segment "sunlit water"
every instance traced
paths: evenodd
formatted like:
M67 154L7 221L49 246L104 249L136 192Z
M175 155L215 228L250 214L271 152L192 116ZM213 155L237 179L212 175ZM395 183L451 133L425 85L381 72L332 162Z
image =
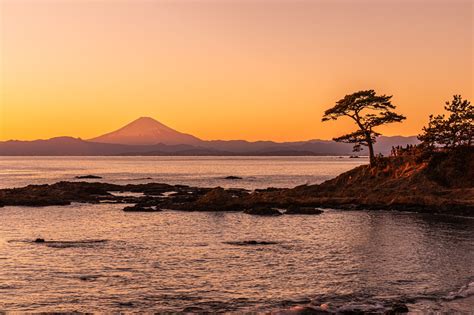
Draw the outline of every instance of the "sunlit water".
M238 187L251 189L273 187L292 187L303 184L319 183L362 164L368 163L368 158L351 159L346 157L176 157L0 157L0 188L8 188L33 184L53 183L61 180L74 181L77 175L95 175L104 177L100 181L119 184L134 183L161 182L172 184L184 184L202 187ZM238 176L244 179L236 181L224 180L228 176Z
M205 311L270 311L312 301L316 304L327 303L356 304L368 307L407 298L412 309L446 309L444 300L473 282L474 258L474 219L460 217L434 216L409 213L366 211L349 212L330 210L319 216L256 217L240 213L221 213L164 211L159 213L126 213L122 211L123 205L95 205L75 204L71 206L38 208L10 207L0 208L0 311L74 311L137 312L198 310ZM319 182L364 161L330 158L240 158L236 159L188 158L127 158L15 158L2 159L3 186L20 186L33 182L52 182L90 173L104 176L104 181L127 183L126 177L153 177L157 181L212 186L217 183L250 188L273 186L292 186L307 182ZM277 243L268 245L241 246L233 242L246 240L271 241ZM229 183L221 179L225 175L243 176L245 180ZM57 242L32 243L38 237ZM460 304L462 310L469 310L469 301Z

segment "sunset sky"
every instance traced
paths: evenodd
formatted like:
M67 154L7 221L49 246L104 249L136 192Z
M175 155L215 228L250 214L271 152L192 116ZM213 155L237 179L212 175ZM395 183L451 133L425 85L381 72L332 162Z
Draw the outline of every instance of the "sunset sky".
M66 135L87 139L116 129L141 116L150 116L173 128L206 139L287 140L328 139L355 128L347 121L321 123L322 112L346 94L362 89L374 89L380 93L394 95L393 102L408 119L402 124L394 124L379 130L388 135L416 135L427 121L429 113L440 113L445 101L457 93L473 102L473 0L347 0L343 1L247 0L167 0L0 0L0 140L47 138Z

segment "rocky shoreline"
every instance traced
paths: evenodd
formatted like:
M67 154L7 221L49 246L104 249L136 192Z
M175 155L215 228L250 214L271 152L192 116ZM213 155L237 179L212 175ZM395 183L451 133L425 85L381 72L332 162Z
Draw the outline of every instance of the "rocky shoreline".
M69 205L73 203L82 203L99 204L103 203L126 204L123 210L127 212L159 212L165 209L187 211L242 211L251 215L274 216L282 215L286 210L289 214L320 214L324 212L315 208L294 206L287 208L278 203L252 201L256 195L264 194L267 190L253 192L243 189L203 188L180 185L171 185L159 183L154 183L134 185L122 185L94 182L60 182L50 185L30 185L26 187L0 190L0 206L18 206L37 207ZM268 191L275 192L274 188Z
M187 211L242 211L248 214L274 216L285 214L317 215L322 212L317 208L329 208L349 210L392 210L439 214L448 214L474 216L474 155L471 147L461 151L446 153L438 153L427 156L421 155L411 155L381 159L375 168L367 165L358 167L320 185L305 185L289 189L268 188L251 191L243 189L206 188L158 183L120 185L98 182L60 182L49 185L29 185L23 188L0 189L0 206L23 206L38 207L60 205L69 205L73 203L113 203L134 204L123 209L130 212L158 212L163 209Z

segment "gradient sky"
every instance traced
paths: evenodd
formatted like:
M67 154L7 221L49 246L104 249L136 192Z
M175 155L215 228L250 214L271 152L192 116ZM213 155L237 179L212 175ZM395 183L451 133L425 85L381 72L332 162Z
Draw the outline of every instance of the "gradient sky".
M375 89L378 93L393 94L393 102L408 119L402 124L395 124L379 129L387 135L413 135L418 133L431 113L440 113L445 101L457 93L473 101L473 0L348 0L342 1L216 0L212 1L78 0L0 0L0 140L49 138L64 135L89 138L111 131L141 116L150 116L173 128L206 139L289 140L328 139L355 128L349 121L321 123L322 112L345 95L361 89Z

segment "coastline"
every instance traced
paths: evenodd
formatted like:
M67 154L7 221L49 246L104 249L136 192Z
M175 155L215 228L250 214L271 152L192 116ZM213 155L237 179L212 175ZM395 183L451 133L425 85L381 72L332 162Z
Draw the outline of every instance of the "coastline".
M362 165L343 173L336 177L317 185L304 185L293 188L272 188L249 190L238 188L208 188L160 183L134 184L119 185L96 181L98 176L91 175L78 177L81 181L64 181L53 184L31 185L19 188L0 189L0 206L26 206L37 207L53 205L68 205L73 202L86 203L112 203L135 204L130 211L145 211L166 209L188 211L242 211L255 215L303 214L319 214L314 208L325 208L347 210L391 210L435 214L446 214L466 216L474 216L474 150L468 148L447 153L441 152L430 155L409 155L379 159L377 166ZM242 178L229 175L226 179L232 181Z
M314 222L314 226L320 226L322 222L339 211L328 211L319 218L308 218L301 215L312 215L302 210L321 208L341 209L340 215L344 217L356 216L364 220L359 213L343 213L343 211L361 210L365 212L383 210L374 216L392 215L384 212L388 210L423 213L429 214L415 217L420 220L444 221L441 219L429 217L439 215L454 216L463 215L473 217L468 201L457 211L446 207L449 203L441 205L434 211L429 202L447 202L447 198L439 199L427 198L418 203L382 204L377 208L372 204L363 204L362 199L368 196L355 195L362 190L355 189L366 176L356 177L367 172L374 172L375 178L380 174L373 168L361 166L319 185L305 185L289 189L283 188L271 188L250 190L235 188L207 188L192 186L155 183L132 185L128 184L122 185L98 182L98 180L107 180L107 175L100 179L93 175L77 178L76 182L60 182L48 185L31 185L21 188L0 190L0 200L7 206L30 206L33 211L18 209L32 217L41 217L43 213L50 213L47 207L36 212L34 207L46 207L50 205L60 205L51 209L62 214L69 213L73 215L75 207L89 210L75 216L87 221L99 209L111 207L110 217L131 222L138 220L147 220L146 225L152 226L164 218L172 216L180 216L187 219L199 217L219 217L221 225L230 216L236 215L259 224L268 224L273 227L298 220ZM472 296L460 297L448 300L446 290L435 296L417 295L418 291L414 294L384 299L345 296L309 297L306 301L286 300L256 310L273 314L305 314L309 313L330 314L345 312L394 314L406 311L413 313L439 311L465 312L472 301ZM36 234L28 237L27 243L23 242L20 246L29 247L36 252L45 249L55 252L62 248L105 247L114 242L96 243L83 243L83 238L69 239L54 233L52 235ZM273 243L273 238L264 238L251 235L237 241L223 242L232 249L241 248L242 252L257 253L273 250L281 246ZM283 217L255 218L251 214L229 213L224 214L219 212L243 212L249 209L266 210L271 209L283 212ZM213 309L197 304L193 306L184 306L174 311L205 312ZM141 212L140 208L153 210L154 214L121 213L121 209L138 204L137 212ZM300 217L288 218L286 212L292 206L299 207ZM406 189L405 193L395 190L398 196L403 195L406 202L409 189L414 184L420 185L412 179ZM394 213L394 217L404 220L413 216ZM45 238L45 243L33 242L37 236ZM385 195L377 202L386 201L394 196ZM132 306L125 303L119 310L126 311ZM436 192L436 186L433 182L429 192ZM6 213L15 213L15 209L8 207ZM211 214L199 213L189 214L185 212L215 212ZM275 212L267 213L263 211L259 214L273 216ZM384 182L394 180L383 175ZM239 180L228 179L238 186ZM407 226L401 226L399 230L407 231ZM341 185L341 190L333 189L336 185ZM397 185L408 180L404 176L402 182L396 182ZM249 305L246 311L255 311ZM234 306L229 304L229 310L231 313ZM355 182L347 181L351 175ZM448 194L443 196L452 196L453 188ZM469 188L460 189L469 192ZM466 222L472 219L460 220ZM86 204L98 206L90 207ZM458 193L460 188L455 188Z

